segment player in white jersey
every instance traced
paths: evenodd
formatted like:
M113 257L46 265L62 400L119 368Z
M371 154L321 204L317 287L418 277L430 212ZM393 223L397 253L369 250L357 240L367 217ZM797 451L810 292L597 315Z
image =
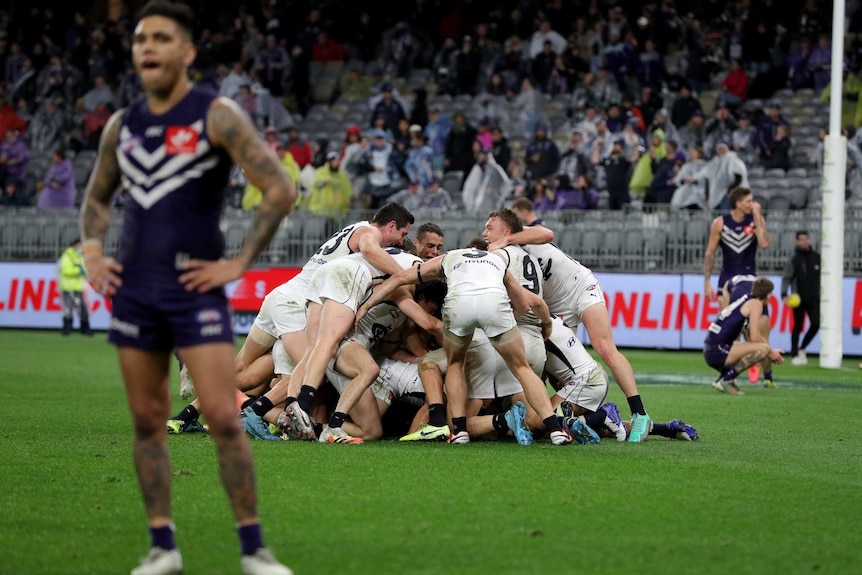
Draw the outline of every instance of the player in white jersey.
M402 243L413 216L399 204L387 204L377 211L370 223L360 222L346 227L324 243L305 265L299 274L275 290L265 299L264 304L238 356L238 368L271 349L276 340L280 339L292 363L296 365L307 351L306 320L306 298L310 282L316 271L350 254L359 253L374 265L393 271L401 270L383 247ZM244 416L243 425L249 433L256 437L272 438L268 432L266 422L276 423L281 410L274 407L285 402L288 397L288 380L283 380L242 412Z
M379 374L379 367L370 352L381 340L394 331L400 329L408 316L422 328L442 338L441 322L430 314L436 312L439 303L423 300L424 305L414 300L412 291L406 288L393 292L393 298L376 306L358 322L356 329L341 342L334 359L330 362L327 374L339 373L350 378L344 387L331 380L340 394L336 408L319 440L328 443L361 443L363 439L376 439L382 435L381 415L369 390ZM356 437L342 428L348 414L363 432ZM421 261L418 257L402 253L401 257L394 255L406 270L413 263Z
M466 422L467 390L464 365L466 353L476 328L482 329L520 382L532 407L542 418L554 444L569 444L572 438L562 428L553 411L542 380L533 373L527 361L523 343L514 318L529 309L541 319L543 332L550 327L551 321L546 304L540 297L524 289L505 268L505 264L498 256L476 249L458 249L420 264L417 268L400 272L384 282L358 310L357 317L361 318L372 306L387 299L394 290L403 285L419 284L432 279L445 279L449 286L443 307L443 342L447 360L446 386L453 428L449 443L468 443L469 439ZM445 425L445 411L442 405L432 404L429 408L429 424L442 429Z
M409 289L405 288L395 291L395 300L384 302L376 306L358 322L357 329L342 341L336 356L327 370L327 378L341 395L327 428L323 430L320 441L333 443L359 443L353 439L377 439L383 434L381 418L385 411L381 403L385 399L380 395L387 391L386 384L380 382L381 369L370 352L377 351L377 344L399 332L409 316L423 328L442 337L440 321L431 315L437 312L442 302L442 294L438 289L436 298L433 292L418 291L415 299ZM351 422L345 422L339 414L350 415Z
M542 226L524 227L522 231L508 234L493 243L488 249L498 249L511 244L521 245L537 259L542 270L544 297L552 314L562 318L567 325L574 328L580 323L584 324L592 346L611 371L614 378L626 396L632 413L632 431L627 439L631 442L639 442L647 439L652 423L639 394L631 364L619 351L614 341L604 295L600 283L589 269L551 243L548 237L553 237L553 232Z
M308 413L316 391L323 382L327 366L335 354L341 341L354 327L357 308L364 299L374 283L411 266L419 260L416 256L403 251L393 254L383 252L386 258L368 258L362 253L352 254L336 260L318 269L311 278L306 296L307 304L306 351L293 374L290 387L292 391L299 390L295 402L288 398L286 403L287 421L283 420L291 429L293 433L312 439L318 438ZM414 220L409 211L397 204L388 204L393 210L391 222L399 236L396 245L402 245ZM342 412L336 412L340 418L346 415Z

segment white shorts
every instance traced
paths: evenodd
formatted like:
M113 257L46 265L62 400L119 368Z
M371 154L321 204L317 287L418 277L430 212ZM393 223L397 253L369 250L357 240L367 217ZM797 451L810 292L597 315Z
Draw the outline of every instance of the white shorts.
M608 392L608 378L603 368L597 362L591 371L576 376L574 380L566 383L555 394L564 400L578 405L587 410L595 412L604 403Z
M491 399L501 397L507 397L523 391L521 384L510 370L504 360L489 341L476 345L471 346L467 353L465 367L468 389L468 398L473 399Z
M279 338L273 346L272 352L274 367L274 373L279 376L287 376L292 375L293 371L295 370L296 364L284 348L283 342Z
M495 295L458 296L455 301L448 297L444 300L442 314L443 328L456 336L463 337L470 335L477 328L481 328L491 339L512 329L516 324L510 303L506 295L494 294Z
M305 295L299 290L284 290L276 289L267 294L257 315L254 322L262 331L274 337L279 337L286 333L291 333L306 330L306 308Z
M379 384L383 386L390 391L394 399L420 407L425 404L425 392L419 374L419 365L390 359L383 359L380 363L380 373L372 388Z
M563 315L564 324L573 328L582 323L582 315L586 309L596 304L606 305L605 297L601 285L593 273L585 271L578 280L575 287L572 291L567 306L568 313Z
M387 405L390 405L394 397L393 393L386 384L386 383L379 377L372 382L370 388L375 398L383 402ZM328 367L326 373L327 379L337 391L340 395L352 379L342 374L334 369L334 359Z
M341 257L331 262L315 271L310 281L307 292L306 300L323 305L323 299L329 299L350 307L355 312L367 296L372 284L372 278L367 266L354 259Z

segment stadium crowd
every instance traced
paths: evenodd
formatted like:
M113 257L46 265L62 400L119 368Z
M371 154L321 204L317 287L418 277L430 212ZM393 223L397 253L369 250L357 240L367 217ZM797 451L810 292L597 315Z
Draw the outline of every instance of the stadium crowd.
M822 150L813 137L802 145L774 93L791 90L813 102L828 99L831 58L829 3L813 0L783 2L780 11L773 0L745 0L723 3L597 1L495 2L477 0L378 6L322 4L305 11L239 1L216 15L202 9L193 80L235 100L249 113L303 189L302 207L318 215L339 217L350 207L376 208L393 196L409 208L458 206L479 215L524 196L540 211L622 207L631 202L686 208L726 208L726 191L748 181L748 170L818 169ZM93 8L85 13L55 7L17 6L0 13L0 174L3 206L69 207L79 202L98 140L110 114L142 94L130 57L134 1L114 12ZM861 90L862 39L850 33L845 51L844 130L849 142L848 194L854 189L862 162L862 106L855 105ZM356 103L365 108L363 120L342 125L343 142L307 136L315 130L309 114L319 104ZM232 180L232 204L253 210L260 196L237 169ZM848 31L856 30L862 13L856 1L847 3ZM337 80L331 91L320 90L322 70L331 70ZM546 103L559 103L564 117L548 118Z

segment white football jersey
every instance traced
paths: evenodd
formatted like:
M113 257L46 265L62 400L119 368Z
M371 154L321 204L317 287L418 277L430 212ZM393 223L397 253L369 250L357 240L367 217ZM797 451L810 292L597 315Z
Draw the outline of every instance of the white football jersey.
M536 245L526 245L522 247L535 258L540 267L543 287L543 296L552 314L566 317L570 315L568 302L579 280L589 270L579 262L551 243Z
M500 257L484 250L472 249L458 249L447 252L443 257L442 263L443 271L448 288L447 297L487 295L494 293L507 294L503 280L506 270L506 265Z
M424 261L419 257L395 247L388 247L384 249L396 262L402 269L408 269L416 264ZM362 253L356 252L345 257L354 259L364 265L369 271L373 280L379 280L386 279L389 275L371 264Z
M564 385L574 380L576 375L588 374L596 366L596 362L583 346L573 330L565 325L562 319L554 317L551 336L545 342L547 354L545 366L545 371L558 381L555 385Z
M533 293L543 297L543 290L542 271L535 258L520 246L511 245L499 250L507 259L507 268L521 286ZM540 327L542 321L530 310L516 318L518 325Z
M407 315L391 302L383 302L370 309L360 321L354 333L347 338L355 341L367 349L371 348L382 340L390 333L401 327L406 322Z
M372 225L367 221L362 221L347 226L340 231L336 233L319 248L309 259L298 274L288 282L293 284L303 289L307 288L310 279L316 270L327 263L337 258L353 253L349 247L349 242L352 237L353 233L360 229Z

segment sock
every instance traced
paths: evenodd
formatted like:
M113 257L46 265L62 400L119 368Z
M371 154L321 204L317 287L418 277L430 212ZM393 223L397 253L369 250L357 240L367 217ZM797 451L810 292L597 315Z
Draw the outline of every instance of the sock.
M510 429L506 420L504 413L497 413L492 416L492 424L494 429L499 432L504 433Z
M329 422L329 428L341 428L346 418L346 414L342 412L336 411L331 415Z
M446 425L445 411L445 407L443 403L429 404L429 425L439 427Z
M319 438L322 433L323 429L323 424L321 423L317 423L317 422L313 424L313 426L315 433Z
M585 423L591 428L598 434L599 434L604 425L606 414L603 409L602 411L601 409L595 412L587 414L584 417Z
M237 529L241 544L243 555L251 555L264 546L262 538L262 533L260 524L250 524L252 525L239 526Z
M303 385L297 398L298 403L300 408L307 413L309 412L317 390L313 386Z
M462 417L452 418L453 427L452 434L457 434L462 431L467 432L466 420L466 416Z
M157 547L168 550L171 550L176 548L173 525L158 527L150 527L151 538L153 547Z
M198 419L199 413L197 409L191 404L189 404L174 417L171 419L183 421L185 423Z
M251 405L260 398L256 396L252 396L254 397L250 397L245 401L244 401L241 407L241 410L243 410Z
M555 415L551 415L543 420L544 426L548 432L558 431L562 429L561 423L559 418Z
M632 414L647 415L641 399L641 395L635 395L626 399L628 403Z
M274 408L273 403L266 396L261 396L255 401L251 404L251 408L254 413L259 416L262 417L268 412Z
M676 437L676 433L669 430L666 423L653 423L653 429L650 433L650 435L656 435L668 438L675 439Z
M773 375L771 370L769 371L764 371L764 379L767 380L771 380L773 379Z
M722 379L726 382L731 382L737 377L739 372L735 368L730 368L725 370L722 375Z

